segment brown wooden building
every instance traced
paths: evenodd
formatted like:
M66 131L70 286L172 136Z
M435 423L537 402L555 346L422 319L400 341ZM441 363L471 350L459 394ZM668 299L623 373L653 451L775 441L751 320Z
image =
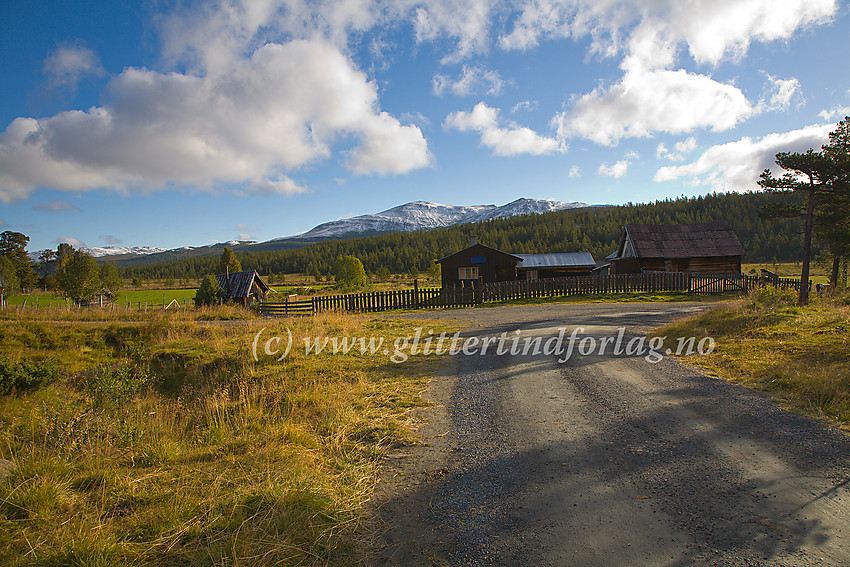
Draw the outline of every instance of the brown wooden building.
M589 275L596 264L591 254L586 252L577 252L573 253L525 254L516 254L521 260L516 267L518 279L531 280L582 275Z
M443 287L460 287L472 285L479 280L485 283L501 281L531 280L589 274L591 270L596 264L590 253L515 254L510 254L474 242L470 247L435 261L441 265L442 283Z
M475 243L470 246L436 261L441 267L442 286L446 288L472 285L480 279L484 283L512 280L516 279L516 266L521 258L481 244Z
M271 288L254 269L226 274L217 274L216 278L220 287L224 290L228 298L247 307L254 301L263 301Z
M615 257L611 259L610 273L615 274L651 272L730 273L740 273L743 247L727 222L714 223L649 225L645 224L626 225Z

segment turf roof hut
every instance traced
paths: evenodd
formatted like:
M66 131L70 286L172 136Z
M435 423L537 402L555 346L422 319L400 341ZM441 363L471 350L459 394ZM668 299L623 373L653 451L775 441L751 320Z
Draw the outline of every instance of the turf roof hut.
M266 295L270 290L269 286L254 269L245 271L223 274L217 274L216 278L221 289L225 291L226 297L247 307L254 301L261 301L265 299Z
M628 225L624 227L621 243L616 255L611 261L611 274L654 272L727 273L740 273L743 248L729 224L725 222L695 224L667 224L661 225L639 224Z

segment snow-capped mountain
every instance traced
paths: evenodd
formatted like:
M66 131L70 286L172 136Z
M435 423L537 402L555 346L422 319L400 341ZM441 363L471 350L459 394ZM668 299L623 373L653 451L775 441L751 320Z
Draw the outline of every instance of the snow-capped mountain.
M115 246L93 247L84 246L79 249L85 252L96 258L107 256L138 256L154 254L166 251L168 249L148 246L139 246L125 247ZM28 252L28 256L32 262L38 261L43 250L34 251Z
M549 200L538 200L522 198L504 205L453 206L421 201L404 204L375 214L368 214L321 224L310 230L297 236L301 238L322 238L386 232L409 231L445 227L457 224L482 221L490 219L542 213L589 206L584 203L566 203Z
M119 247L121 246L106 246L104 247L81 247L82 250L94 257L112 256L121 255L148 255L166 251L168 249L148 246Z
M82 250L97 258L106 257L120 265L133 265L191 257L220 254L225 246L244 251L270 251L300 247L325 238L336 238L392 232L434 229L453 225L521 215L528 215L591 206L581 202L565 203L556 201L521 198L504 205L453 206L421 201L412 202L374 214L370 214L323 223L304 233L262 242L232 240L224 242L199 246L186 246L170 249L147 246L127 246L81 247ZM30 260L37 262L42 250L29 252Z

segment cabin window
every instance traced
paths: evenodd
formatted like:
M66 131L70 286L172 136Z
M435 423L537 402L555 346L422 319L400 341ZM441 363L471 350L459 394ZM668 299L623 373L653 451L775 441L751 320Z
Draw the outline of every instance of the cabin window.
M474 256L476 257L471 257L470 263L474 264L485 264L487 259L486 256Z
M478 267L458 267L458 279L462 280L477 279L479 276L478 271Z

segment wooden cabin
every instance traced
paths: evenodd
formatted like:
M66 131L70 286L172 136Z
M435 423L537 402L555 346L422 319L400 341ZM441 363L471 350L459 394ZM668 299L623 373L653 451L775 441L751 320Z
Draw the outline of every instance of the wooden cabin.
M577 252L573 253L527 254L516 254L521 260L516 266L517 275L518 279L533 281L540 279L585 275L589 275L596 264L591 254L586 252Z
M472 286L479 280L485 283L512 280L516 280L516 264L521 261L520 257L474 242L471 246L435 261L441 265L442 284L443 288Z
M484 283L504 281L529 280L590 274L592 268L597 264L589 253L515 254L509 254L499 250L479 244L474 243L467 248L435 261L441 265L442 283L443 287L462 287L472 285L479 280Z
M626 225L615 257L610 260L610 273L615 274L653 272L728 273L740 273L744 249L728 223L724 222L693 224L667 224L661 225L639 224Z
M228 298L246 307L250 306L253 301L263 301L271 288L261 277L255 270L244 271L225 274L217 274L216 278L220 287L224 290Z

